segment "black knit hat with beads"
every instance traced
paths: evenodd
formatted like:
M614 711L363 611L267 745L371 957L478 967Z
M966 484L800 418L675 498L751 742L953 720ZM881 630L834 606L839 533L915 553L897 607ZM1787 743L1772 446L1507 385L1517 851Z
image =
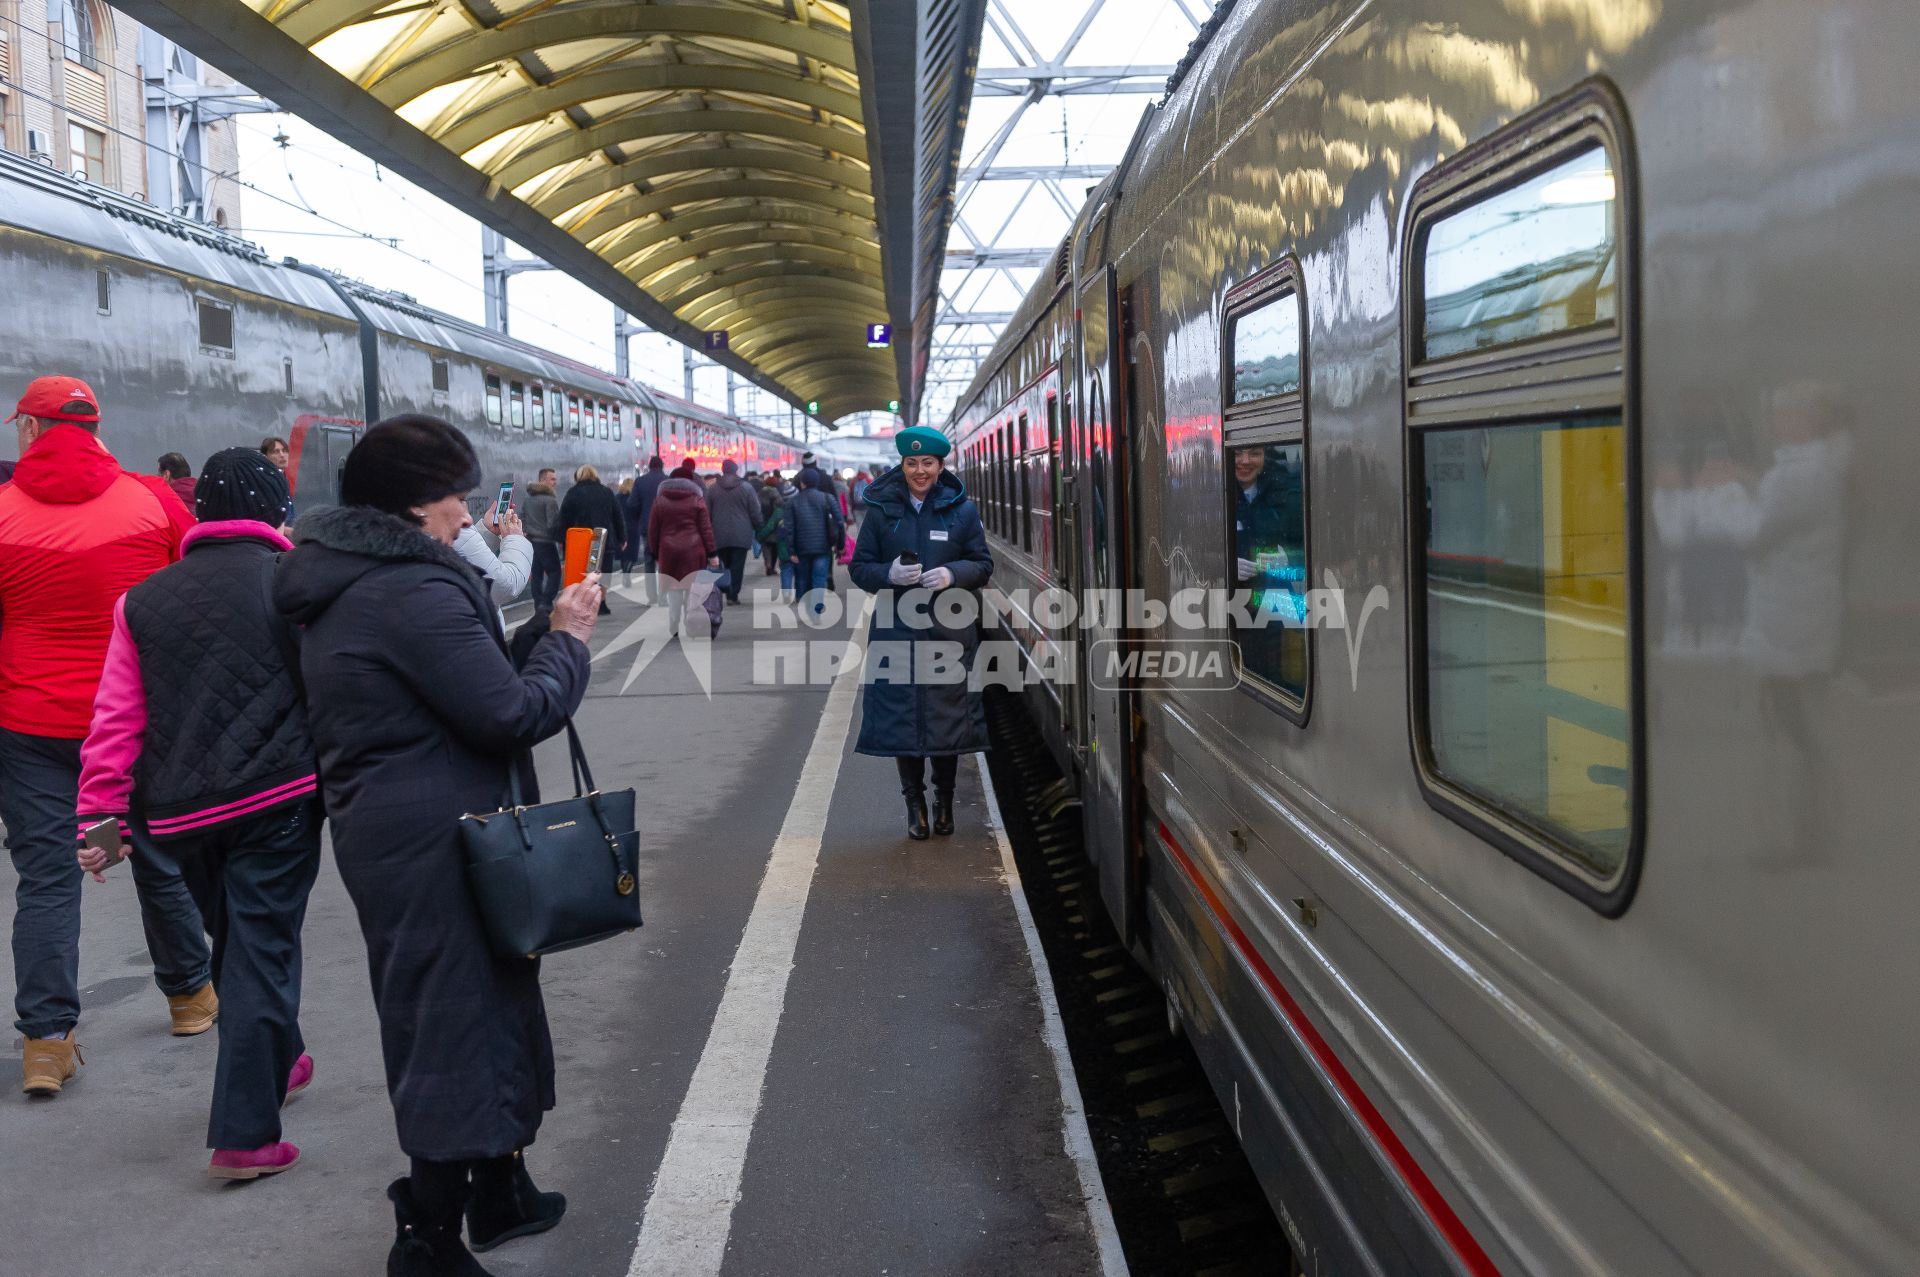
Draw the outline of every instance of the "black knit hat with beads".
M208 459L195 486L195 514L200 521L254 520L277 528L285 522L291 501L286 476L256 448L232 447L216 453Z

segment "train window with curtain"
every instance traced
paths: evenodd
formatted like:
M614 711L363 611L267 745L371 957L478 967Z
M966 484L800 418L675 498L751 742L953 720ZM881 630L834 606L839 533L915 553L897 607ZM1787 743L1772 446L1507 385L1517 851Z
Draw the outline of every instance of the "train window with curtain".
M450 388L450 361L444 358L433 358L430 365L431 388L436 394L446 394Z
M596 412L598 427L598 437L608 439L612 438L609 420L609 406L604 402L598 402Z
M509 409L509 423L514 430L524 430L526 426L525 391L523 383L513 382L510 386Z
M485 416L488 423L498 426L503 421L502 393L502 384L499 375L488 374L485 379Z
M199 343L203 349L211 351L232 352L235 346L234 314L231 306L204 298L198 298L197 304Z
M1296 723L1305 724L1311 687L1312 631L1306 626L1309 575L1307 497L1305 304L1297 263L1289 257L1261 271L1227 293L1224 316L1223 468L1228 580L1233 592L1246 594L1245 618L1236 617L1231 626L1244 689Z
M567 406L567 413L566 418L567 434L572 437L579 437L581 433L581 421L580 400L578 396L570 394L566 398Z
M546 391L538 386L533 386L530 393L530 430L535 433L544 433L546 428Z
M1631 289L1634 285L1634 226L1621 116L1610 92L1591 86L1520 122L1422 179L1410 224L1406 333L1415 751L1428 803L1610 916L1625 908L1637 869L1640 818L1639 669L1634 561Z
M626 407L622 405L614 405L612 419L613 436L617 441L625 438Z

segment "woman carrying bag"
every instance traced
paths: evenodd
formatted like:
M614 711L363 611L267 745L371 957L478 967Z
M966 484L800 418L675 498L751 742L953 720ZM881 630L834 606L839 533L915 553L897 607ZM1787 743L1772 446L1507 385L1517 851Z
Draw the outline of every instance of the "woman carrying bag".
M547 633L533 643L520 670L512 664L486 584L450 547L469 520L466 497L482 478L474 451L461 431L436 418L404 414L370 428L344 462L340 505L302 518L275 584L275 605L304 630L301 663L338 869L356 909L366 941L387 1077L401 1148L411 1159L411 1174L390 1185L398 1229L387 1272L393 1277L486 1273L460 1241L462 1214L475 1250L554 1226L565 1209L564 1197L535 1189L521 1155L555 1101L553 1056L535 959L499 956L490 945L469 884L459 825L464 814L496 810L532 744L563 730L584 695L600 587L592 577L558 594Z

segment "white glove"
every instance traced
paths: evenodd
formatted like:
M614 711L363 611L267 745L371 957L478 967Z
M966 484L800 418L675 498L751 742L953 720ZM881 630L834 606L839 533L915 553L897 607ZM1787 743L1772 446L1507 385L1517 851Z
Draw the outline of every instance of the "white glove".
M918 563L908 564L897 558L889 568L888 581L895 586L910 587L919 582L922 575L922 568Z
M942 566L929 569L922 573L919 579L919 583L922 587L935 591L943 590L953 585L953 576L949 568Z
M1250 581L1256 574L1256 565L1250 560L1243 558L1236 558L1237 581Z

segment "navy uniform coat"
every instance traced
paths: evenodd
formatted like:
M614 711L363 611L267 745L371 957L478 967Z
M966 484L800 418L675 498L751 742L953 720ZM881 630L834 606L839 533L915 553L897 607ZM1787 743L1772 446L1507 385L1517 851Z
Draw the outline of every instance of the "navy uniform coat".
M849 570L854 583L867 593L902 595L909 592L888 582L889 568L902 551L915 551L924 570L944 566L952 570L953 588L976 592L988 582L993 568L978 511L955 473L944 468L919 512L914 510L902 471L897 466L872 483L865 494L866 510ZM908 681L904 669L898 681L874 681L867 685L857 752L880 756L930 756L963 754L987 749L988 734L980 697L964 683L925 685ZM962 631L941 628L915 629L900 616L885 626L876 611L869 627L869 642L961 642L966 667L971 670L978 639L977 625Z
M336 507L303 517L275 578L275 602L284 615L305 627L301 663L336 862L365 936L389 1093L403 1152L436 1161L499 1157L529 1145L554 1099L554 1061L536 961L494 955L469 889L457 823L461 815L500 807L509 771L534 743L559 731L583 698L589 671L589 648L571 635L548 633L533 644L520 671L509 661L495 610L480 576L453 552L398 518L362 507Z

